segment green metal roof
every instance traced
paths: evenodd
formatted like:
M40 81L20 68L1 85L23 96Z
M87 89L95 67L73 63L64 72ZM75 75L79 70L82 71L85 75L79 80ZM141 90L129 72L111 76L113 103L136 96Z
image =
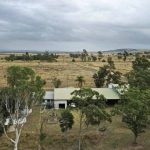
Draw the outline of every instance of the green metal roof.
M72 99L72 95L70 94L75 90L79 90L79 88L55 88L54 91L54 100L68 100ZM109 100L110 98L110 100L113 99L111 100L116 99L120 99L119 94L117 92L110 88L93 88L91 89L97 91L100 95L102 94L105 98Z

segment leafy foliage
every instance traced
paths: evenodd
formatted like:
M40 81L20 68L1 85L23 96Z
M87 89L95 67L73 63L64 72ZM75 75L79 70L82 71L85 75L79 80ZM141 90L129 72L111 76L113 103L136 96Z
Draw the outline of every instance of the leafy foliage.
M60 126L62 132L65 132L69 129L71 129L74 123L74 119L73 121L74 118L71 112L67 109L65 110L61 113L61 116L59 120Z
M53 84L55 88L59 88L61 85L61 80L56 78L55 77L52 81Z
M70 53L70 57L75 58L79 58L80 56L80 54L74 53Z
M80 55L81 60L85 62L87 61L87 59L88 53L86 49L83 49L83 51Z
M43 98L44 94L44 90L42 89L43 85L44 87L45 81L40 78L42 77L36 76L35 77L35 73L31 68L15 66L12 66L8 68L7 73L7 79L8 87L2 88L0 91L0 95L1 105L0 110L5 109L6 113L0 118L0 122L3 126L4 132L6 136L14 145L14 149L18 149L19 137L20 139L21 132L24 125L29 114L29 110L35 102L39 101ZM8 124L8 125L12 123L14 125L15 131L15 139L10 138L7 134L4 124L6 118L10 120Z
M5 60L10 61L18 60L27 61L38 60L42 61L55 62L57 61L58 55L51 53L50 54L47 50L46 52L37 54L35 55L29 55L29 54L27 51L26 53L22 55L18 55L10 54L10 56L5 57Z
M84 77L82 76L77 76L76 80L74 81L78 82L78 86L79 88L83 87L83 85L85 82Z
M101 58L103 57L103 55L102 51L98 51L97 54L98 52L98 57Z
M113 62L112 57L108 57L107 61L111 69L115 69L114 60Z
M99 95L99 93L98 92L91 89L87 89L83 88L79 90L75 90L72 94L74 95L72 99L75 104L76 107L80 110L82 114L84 114L88 123L93 124L100 124L100 121L103 120L110 120L110 116L108 114L105 110L106 99L105 98L103 95Z
M85 122L87 126L91 124L92 125L97 125L99 126L101 122L106 120L110 122L111 122L111 115L107 113L104 109L105 108L101 108L101 110L98 106L92 105L90 105L86 108L88 109L85 109L86 120Z
M140 71L134 71L130 72L130 74L128 76L128 81L130 85L130 87L133 87L141 89L150 89L150 70L142 70L144 71L138 70Z
M45 92L43 89L42 89L45 83L45 81L40 78L42 77L38 76L35 76L35 72L30 68L25 67L13 66L12 66L7 69L7 79L8 87L2 88L0 91L0 95L1 105L0 109L2 109L4 113L4 117L5 119L8 115L13 114L13 116L17 108L21 115L21 111L26 107L30 108L34 102L41 101Z
M84 123L88 125L87 126L90 124L99 125L102 120L106 120L110 121L110 116L105 110L105 106L106 100L104 96L99 94L98 92L91 89L81 88L80 90L76 90L72 92L73 97L72 100L76 107L79 111L80 112L79 125L79 150L81 146L81 136L83 120L84 117L85 121Z
M141 89L150 89L150 69L149 71L150 64L149 60L146 60L148 59L141 57L139 57L134 60L136 61L133 61L133 68L134 70L130 72L127 76L128 76L128 81L131 87L133 87Z
M137 71L142 70L147 70L150 66L150 61L147 59L143 57L138 57L134 60L136 61L133 61L133 69Z
M127 51L124 51L123 56L123 60L126 61L128 55L129 55Z
M116 107L113 111L113 113L118 113L122 115L122 121L126 123L128 128L132 131L135 137L134 142L135 143L138 136L145 131L144 129L146 128L149 122L148 113L149 115L150 109L150 96L149 91L141 91L137 89L130 89L123 97L123 98L120 105Z
M24 85L30 82L31 83L35 76L35 75L34 71L30 68L25 67L21 68L20 66L12 66L8 68L7 71L7 82L9 86L15 88L13 87L17 87L23 85Z
M116 84L120 84L121 82L121 73L117 71L112 71L110 67L106 65L104 67L100 67L99 71L93 75L94 80L96 87L104 87L102 86L107 85L111 82Z
M95 62L97 59L97 57L93 55L91 55L92 62L93 60Z

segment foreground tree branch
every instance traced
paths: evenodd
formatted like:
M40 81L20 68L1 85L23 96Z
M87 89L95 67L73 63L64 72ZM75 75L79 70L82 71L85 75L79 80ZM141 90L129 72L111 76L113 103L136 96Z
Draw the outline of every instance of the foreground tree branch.
M35 76L35 74L33 70L29 68L25 67L13 66L8 68L7 73L7 79L8 87L6 87L0 90L0 99L2 104L1 107L6 109L6 114L0 119L3 124L4 134L6 135L7 139L11 141L14 145L14 150L18 150L18 147L19 141L23 127L26 122L27 118L32 111L32 107L37 101L41 100L44 94L44 90L42 88L45 83L39 76ZM6 131L5 126L5 125L9 125L14 127L15 138L13 139L9 137ZM5 124L6 119L8 119L9 120L7 124Z

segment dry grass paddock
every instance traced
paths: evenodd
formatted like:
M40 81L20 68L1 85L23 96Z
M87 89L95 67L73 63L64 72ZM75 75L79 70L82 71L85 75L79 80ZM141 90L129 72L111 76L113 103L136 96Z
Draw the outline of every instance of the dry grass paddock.
M50 62L45 62L33 61L29 62L19 61L8 62L4 60L0 60L0 87L3 87L7 85L5 77L7 68L14 65L30 67L39 75L44 79L46 80L45 90L46 89L51 89L53 88L52 81L55 77L61 80L62 82L61 88L62 87L76 87L77 85L77 83L75 81L76 77L80 75L84 76L85 80L86 81L84 86L87 87L94 87L93 77L92 79L93 74L99 70L99 67L103 66L107 64L107 59L108 56L103 56L105 57L101 59L103 60L104 58L106 61L106 62L98 61L98 60L95 62L81 62L81 60L80 59L76 59L76 62L71 62L72 58L68 57L70 56L64 55L65 56L61 56L58 58L58 62L48 63ZM113 56L111 56L115 64L116 70L117 71L119 71L124 74L128 72L132 69L132 62L134 59L133 55L132 57L131 55L125 62L122 60L118 60L117 56L111 55ZM2 58L3 56L2 54L0 57Z
M112 123L103 123L101 126L105 125L107 129L103 136L98 130L97 126L89 126L88 129L84 126L83 125L82 142L82 146L83 150L149 150L150 144L150 131L149 129L138 138L138 145L132 145L133 137L133 136L132 132L128 129L127 128L125 124L121 122L121 118L119 116L113 117ZM44 124L44 128L43 132L46 134L46 138L43 140L41 144L42 150L77 150L78 142L79 117L77 116L79 115L77 111L73 111L74 119L75 117L75 122L72 129L68 133L68 143L64 142L62 133L59 126L59 123L55 124L48 124L46 121ZM32 114L30 115L21 135L19 147L19 150L36 150L38 149L39 117L39 107L35 107ZM13 145L4 137L6 136L2 136L1 138L0 136L0 150L9 150L13 149ZM42 115L45 116L53 111L52 110L48 110ZM61 110L56 110L56 114L57 112L58 116Z
M6 86L6 79L5 77L7 68L14 65L30 67L39 75L46 81L45 89L52 89L53 87L52 83L52 79L56 77L62 81L61 87L72 87L70 86L77 87L75 80L78 75L83 75L86 81L84 87L95 87L92 76L99 68L108 62L95 61L97 62L81 62L80 59L76 59L76 62L72 62L72 60L68 55L58 57L58 62L54 62L52 63L35 61L27 62L20 61L8 62L4 60L0 60L0 87ZM142 134L138 139L139 145L135 146L132 145L133 134L126 127L121 121L121 118L117 116L113 118L113 121L110 125L109 123L105 124L107 128L105 135L103 136L98 132L97 127L91 126L87 129L83 131L83 137L82 144L84 150L149 150L150 144L150 130L148 129L146 133ZM63 140L63 135L60 130L59 124L50 124L44 123L44 133L46 133L46 137L42 143L42 150L76 150L77 148L78 126L79 128L78 113L74 111L73 112L75 119L75 123L72 130L69 131L68 136L68 141L66 144ZM23 129L23 131L20 139L19 150L38 150L39 121L39 107L35 107L26 124ZM115 64L116 70L124 74L128 72L132 69L132 62L135 58L131 55L125 62L117 59L117 56L111 55L113 60ZM9 150L14 149L12 145L3 135L0 139L0 150ZM105 57L101 59L105 59L107 61L108 56L104 56Z

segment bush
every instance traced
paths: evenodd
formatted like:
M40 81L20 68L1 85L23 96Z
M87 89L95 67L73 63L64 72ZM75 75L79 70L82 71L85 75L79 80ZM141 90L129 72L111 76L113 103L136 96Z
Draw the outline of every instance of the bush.
M72 62L75 62L75 59L73 57Z
M40 141L43 141L46 137L47 136L46 133L41 133L40 136Z

